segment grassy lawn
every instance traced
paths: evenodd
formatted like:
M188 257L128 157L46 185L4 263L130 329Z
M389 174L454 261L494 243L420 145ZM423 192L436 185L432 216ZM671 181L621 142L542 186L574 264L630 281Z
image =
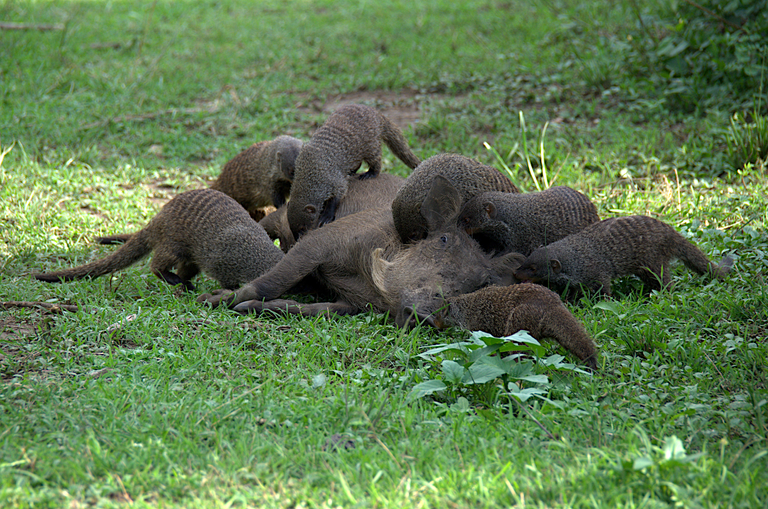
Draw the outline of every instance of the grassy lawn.
M316 1L93 2L9 1L0 4L0 21L60 25L52 31L0 29L0 300L76 304L78 311L60 313L33 308L0 309L0 507L768 507L768 319L767 260L768 184L764 156L746 161L737 154L768 140L764 89L711 88L668 74L643 72L661 54L667 68L681 69L679 46L649 52L637 43L640 34L657 43L667 32L650 28L661 2L638 7L632 0L555 1L389 2ZM724 283L674 267L675 290L642 295L638 279L618 280L613 300L584 299L569 306L600 346L600 372L592 376L569 366L525 363L535 377L505 387L499 380L471 385L448 383L448 391L420 397L412 389L426 380L450 381L443 368L449 354L424 354L431 348L469 338L468 331L400 330L376 313L330 319L255 317L205 307L155 278L144 261L111 277L54 285L37 282L30 274L88 262L115 249L94 244L93 237L140 229L176 192L208 185L230 157L254 142L286 133L306 140L339 103L372 104L399 123L417 156L457 152L507 170L524 191L566 184L590 195L603 217L645 213L671 224L715 260L730 253L737 262ZM406 176L409 170L385 148L383 170ZM551 360L566 352L549 342L537 358ZM216 281L197 278L198 292L213 291ZM537 396L526 399L509 393L534 388ZM744 76L763 79L745 64Z

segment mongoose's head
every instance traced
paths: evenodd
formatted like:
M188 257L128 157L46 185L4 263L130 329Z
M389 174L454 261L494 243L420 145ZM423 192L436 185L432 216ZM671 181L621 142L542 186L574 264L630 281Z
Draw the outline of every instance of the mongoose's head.
M523 261L521 265L514 273L516 278L523 281L540 282L546 282L552 280L555 276L561 272L562 268L560 261L555 258L550 256L549 250L545 247L536 250L527 258Z
M278 171L274 173L282 174L287 180L293 181L295 170L295 161L303 145L302 141L290 136L280 136L272 140L276 147L274 163Z
M289 225L296 241L306 232L333 221L340 201L346 194L348 187L348 179L347 175L339 176L334 161L330 161L327 154L308 143L303 146L296 159L295 165L296 171L287 212Z
M459 215L458 223L459 227L467 233L471 235L475 234L488 220L496 218L496 207L493 202L483 198L482 194L467 201L464 205Z

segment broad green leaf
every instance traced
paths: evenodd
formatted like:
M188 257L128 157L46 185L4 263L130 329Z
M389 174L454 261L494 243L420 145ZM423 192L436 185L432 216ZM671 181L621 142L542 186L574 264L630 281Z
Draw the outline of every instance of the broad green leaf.
M502 347L502 343L500 342L495 344L494 344L483 347L473 351L469 356L467 360L467 364L471 364L482 358L487 357L494 353Z
M594 309L599 309L610 312L620 318L624 317L625 315L621 313L620 305L616 301L611 301L603 300L594 305Z
M533 363L529 360L523 360L507 364L507 370L508 375L512 378L517 379L535 374L533 368Z
M431 356L433 356L444 352L453 350L460 354L468 355L471 350L467 347L473 347L472 349L476 348L475 344L471 342L457 342L459 343L446 344L430 349L420 354L418 356L427 359Z
M514 397L522 402L526 401L532 397L537 396L543 396L547 392L538 388L532 388L520 389L515 383L510 383L508 387L509 391L506 395Z
M683 461L686 457L686 452L682 442L679 438L674 435L665 439L665 443L663 447L664 457L665 461L673 460Z
M449 360L444 360L441 365L443 373L445 377L446 382L453 384L461 383L463 378L465 374L465 368L457 362Z
M495 342L489 340L498 339L494 336L484 331L473 331L470 336L470 340L471 339L475 345L482 346L495 343Z
M632 466L633 470L639 471L649 467L654 465L653 461L649 458L645 457L639 457L634 459Z
M529 332L525 330L521 330L511 335L501 338L507 341L512 341L517 343L521 343L540 346L540 342L531 336Z
M550 356L539 360L539 363L546 366L552 366L554 367L560 365L565 358L565 357L559 354L554 354Z
M442 381L438 380L430 380L420 383L413 387L408 397L412 400L417 399L436 392L441 391L446 389L447 387Z
M532 383L545 384L549 383L548 377L545 375L526 375L528 376L516 377L517 379L527 381Z
M464 397L459 397L455 403L450 406L451 410L461 412L466 412L470 411L470 405L468 400Z
M482 384L493 380L502 375L507 374L505 370L496 366L482 362L478 362L469 367L466 373L464 374L463 383L470 385L473 384Z
M476 364L486 364L490 366L493 366L506 373L510 365L506 361L506 359L503 359L497 356L484 356L478 360Z

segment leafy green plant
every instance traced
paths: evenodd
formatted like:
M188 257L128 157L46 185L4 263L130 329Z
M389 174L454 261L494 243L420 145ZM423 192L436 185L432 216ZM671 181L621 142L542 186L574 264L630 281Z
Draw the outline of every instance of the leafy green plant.
M669 110L678 111L702 111L717 106L755 106L766 99L760 84L768 63L765 34L768 29L768 2L764 0L737 0L729 2L708 0L699 3L688 1L671 3L668 11L665 6L653 13L641 13L636 2L630 2L638 20L637 30L629 36L629 44L625 46L624 57L638 83L645 82L644 90L652 95L660 94Z
M564 357L558 354L545 357L546 349L526 331L521 331L509 336L498 338L481 331L474 331L467 341L438 345L419 355L439 365L442 377L422 382L413 387L408 398L415 399L441 392L445 392L455 399L469 390L487 395L488 383L498 388L497 396L504 396L524 402L533 397L556 404L548 398L550 384L549 377L536 371L536 365L558 371L567 371L589 374L573 364L563 362ZM511 353L506 357L493 354Z

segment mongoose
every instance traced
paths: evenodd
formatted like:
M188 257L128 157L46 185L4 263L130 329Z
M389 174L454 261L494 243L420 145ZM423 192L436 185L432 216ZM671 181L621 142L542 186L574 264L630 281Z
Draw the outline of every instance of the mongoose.
M304 143L300 140L289 136L279 136L273 140L256 143L241 152L225 164L219 177L210 187L231 196L247 210L253 217L257 217L257 209L269 205L277 207L285 204L290 194L292 180L294 176L295 160Z
M395 195L406 180L401 177L386 173L380 173L377 177L362 180L356 179L350 180L347 194L339 203L336 214L337 219L365 210L382 207L390 207ZM279 239L281 248L285 253L296 243L288 223L286 206L282 206L259 221L271 239Z
M394 228L391 209L387 207L367 210L341 218L321 228L310 231L268 272L233 292L219 291L201 296L200 300L216 306L222 304L233 306L239 312L260 312L266 310L307 315L328 314L353 314L365 311L386 312L401 326L408 326L414 314L429 315L443 305L443 297L471 292L487 285L499 283L519 265L520 260L510 265L504 256L492 257L455 224L461 203L458 193L443 179L437 179L423 205L422 211L430 222L432 236L412 245L402 245ZM278 299L310 274L338 297L336 302L304 304Z
M361 179L377 176L381 168L381 141L385 142L392 152L410 168L414 168L421 162L412 152L399 128L374 108L362 105L348 105L338 108L303 146L296 159L294 179L287 211L289 223L294 237L298 240L305 232L335 220L337 207L347 192L350 175L354 175L365 161L368 166L368 171L360 175Z
M688 268L700 274L710 273L721 280L730 270L733 260L727 255L719 265L710 262L702 252L672 227L656 219L646 216L638 215L606 219L588 226L579 232L537 249L526 259L515 273L515 278L535 282L541 282L559 290L567 289L578 294L581 286L591 291L611 296L611 279L627 275L637 275L650 290L657 290L670 284L670 259L675 258L682 260Z
M527 256L537 248L554 242L579 231L585 227L600 220L595 206L584 194L565 186L557 186L540 192L518 193L486 192L472 198L465 204L459 216L459 227L464 229L488 251L507 252L517 252Z
M39 281L58 282L84 278L92 278L111 273L129 266L154 251L151 267L154 274L171 285L183 284L187 291L195 289L190 280L201 271L217 280L223 287L232 289L261 275L281 260L283 253L272 242L266 233L237 202L225 194L212 189L191 190L180 194L167 203L145 228L130 236L126 243L109 256L88 264L69 269L34 275ZM175 266L177 273L170 272Z
M426 196L435 177L439 175L444 177L460 192L462 203L479 194L488 191L515 193L519 192L516 186L496 169L464 156L453 154L439 154L425 160L414 170L396 196L392 204L394 223L403 243L418 241L426 237L428 230L426 222L420 211L421 205Z
M471 331L480 330L498 337L509 336L521 330L527 330L535 339L552 338L585 363L592 370L597 370L597 356L595 344L582 325L565 306L558 295L545 287L529 283L522 283L510 286L490 286L471 293L447 298L447 305L434 316L433 325L439 328L457 326Z
M265 217L260 208L270 205L277 207L284 205L289 197L295 166L295 159L303 144L301 140L285 135L271 140L259 142L242 151L225 164L219 177L210 187L229 195L244 207L255 221ZM96 237L97 243L105 245L119 244L127 242L133 234L117 234L109 236Z

